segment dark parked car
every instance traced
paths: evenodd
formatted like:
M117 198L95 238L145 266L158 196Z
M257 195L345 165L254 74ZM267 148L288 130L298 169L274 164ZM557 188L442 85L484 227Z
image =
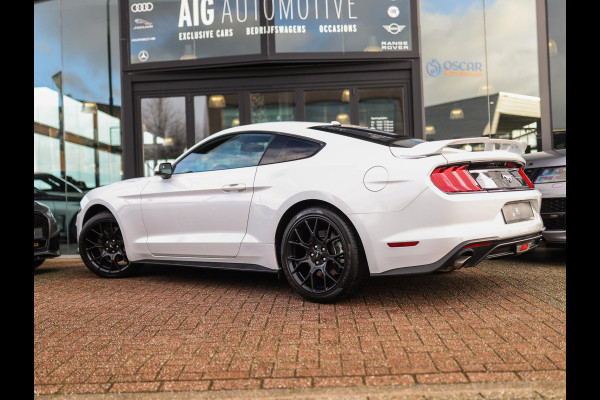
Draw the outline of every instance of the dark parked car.
M526 162L525 173L534 184L536 189L542 193L542 200L540 213L546 229L543 233L543 239L547 244L560 246L566 244L566 149L549 152L545 152L533 153L524 155Z
M76 216L80 206L80 202L85 193L78 187L71 183L51 174L45 173L34 173L34 201L37 201L49 207L54 214L62 237L66 237L68 227L69 231L69 238L71 242L76 242L76 225L75 227Z
M60 256L60 251L59 245L60 235L56 221L50 209L46 206L38 202L34 201L34 240L33 244L34 250L34 269L43 263L45 259Z

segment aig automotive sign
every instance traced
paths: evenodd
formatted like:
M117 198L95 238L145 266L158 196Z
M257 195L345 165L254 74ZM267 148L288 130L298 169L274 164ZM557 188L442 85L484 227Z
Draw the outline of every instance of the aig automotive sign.
M361 0L162 0L146 2L129 0L129 22L130 60L132 64L239 55L265 54L271 48L276 53L325 53L412 51L410 0L383 0L372 2ZM267 42L273 43L266 47Z

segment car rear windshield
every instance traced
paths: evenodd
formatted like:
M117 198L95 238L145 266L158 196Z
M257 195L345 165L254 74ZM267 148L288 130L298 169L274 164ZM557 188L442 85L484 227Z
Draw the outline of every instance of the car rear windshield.
M409 136L399 135L392 133L363 127L343 125L345 126L328 125L323 126L314 126L312 129L338 134L387 146L409 148L426 141L414 138Z

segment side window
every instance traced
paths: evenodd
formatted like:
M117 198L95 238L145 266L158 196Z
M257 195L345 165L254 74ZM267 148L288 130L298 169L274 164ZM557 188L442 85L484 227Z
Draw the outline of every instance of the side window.
M43 191L49 191L53 189L53 188L51 185L44 181L40 179L34 179L34 188Z
M270 142L273 137L271 134L256 134L246 133L220 137L199 147L176 164L174 173L177 174L193 172L200 172L256 166L259 162Z
M280 162L296 160L310 157L317 153L323 146L322 144L308 140L292 137L280 135L277 135L269 147L260 163L262 165L271 164Z

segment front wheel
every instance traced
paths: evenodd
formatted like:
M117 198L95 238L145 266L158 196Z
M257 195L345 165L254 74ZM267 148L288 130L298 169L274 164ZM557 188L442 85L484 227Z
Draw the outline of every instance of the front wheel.
M114 216L109 212L103 212L92 217L83 225L79 239L79 253L86 267L99 276L109 278L118 278L128 276L134 271L135 267L128 259L126 254L123 236L120 228Z
M304 297L312 301L324 303L338 301L351 295L356 292L368 273L368 269L363 256L357 235L349 224L335 212L327 208L311 207L296 214L288 224L282 236L280 256L280 263L286 278L292 287Z

